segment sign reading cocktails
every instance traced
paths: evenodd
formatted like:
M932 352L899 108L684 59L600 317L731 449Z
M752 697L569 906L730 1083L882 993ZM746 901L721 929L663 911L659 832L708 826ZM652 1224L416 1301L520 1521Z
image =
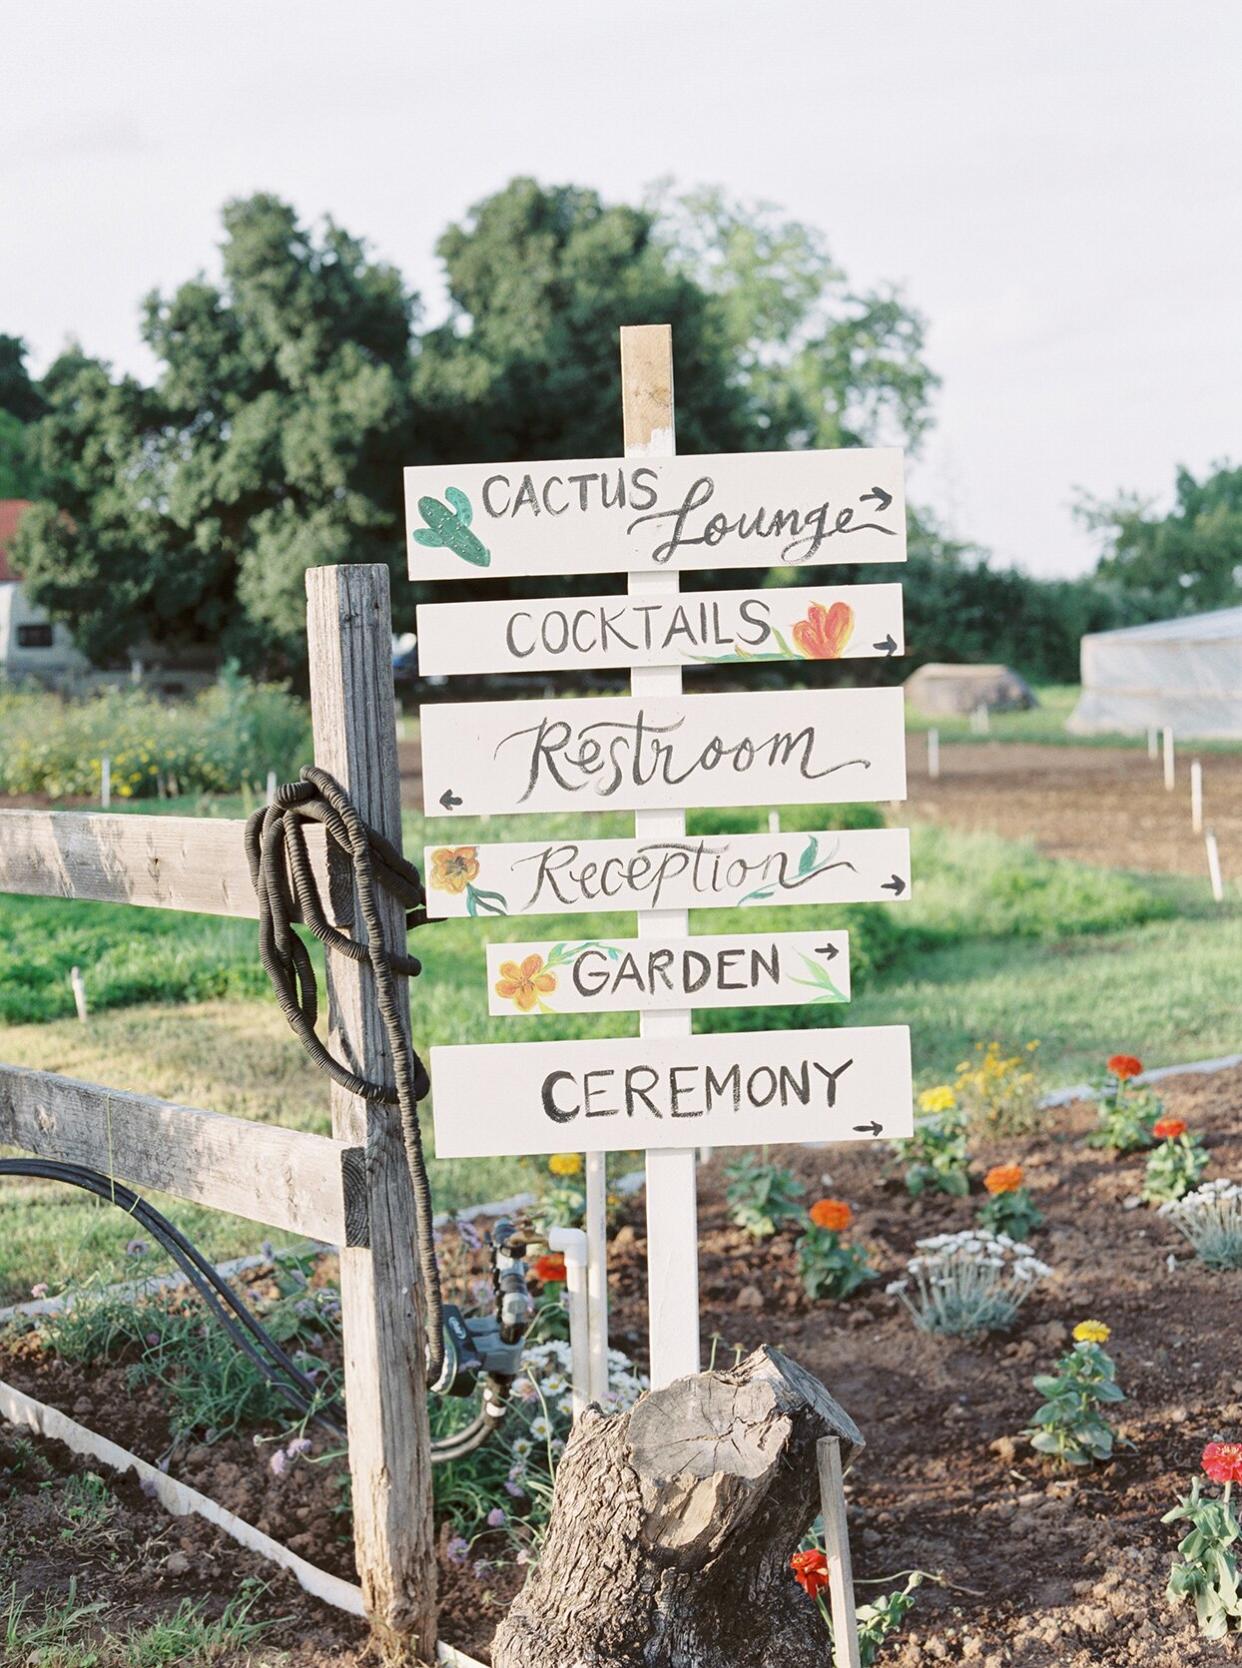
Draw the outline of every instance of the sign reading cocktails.
M778 453L748 453L622 461L614 459L452 467L426 466L405 469L410 578L419 580L758 567L795 568L817 564L900 562L907 556L901 452L891 448Z

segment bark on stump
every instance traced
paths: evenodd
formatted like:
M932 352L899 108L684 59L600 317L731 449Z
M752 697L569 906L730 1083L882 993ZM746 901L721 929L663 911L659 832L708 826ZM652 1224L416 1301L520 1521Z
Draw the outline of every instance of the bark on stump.
M493 1646L494 1668L793 1668L828 1660L828 1637L817 1610L790 1578L789 1559L819 1508L815 1442L828 1434L842 1437L847 1461L864 1445L857 1427L816 1378L778 1351L764 1346L734 1369L687 1376L643 1397L629 1413L608 1416L591 1406L580 1418L558 1468L550 1526L542 1556L497 1632Z

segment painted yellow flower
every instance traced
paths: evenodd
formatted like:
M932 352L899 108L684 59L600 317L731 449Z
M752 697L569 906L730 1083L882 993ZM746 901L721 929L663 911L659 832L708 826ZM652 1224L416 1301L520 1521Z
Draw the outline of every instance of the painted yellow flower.
M557 984L556 974L543 970L543 957L536 953L525 958L520 964L509 960L500 965L500 977L495 986L496 993L504 1000L512 1000L519 1010L526 1013L533 1011L536 1006L543 1007L542 997L556 990Z
M480 867L476 846L464 846L457 848L442 848L432 852L432 870L430 881L432 889L456 895L462 894L466 889L467 885L477 879Z
M924 1113L942 1113L955 1109L956 1099L953 1089L949 1086L944 1084L924 1090L919 1097L919 1106Z
M550 1172L554 1175L560 1177L569 1177L579 1174L583 1167L582 1155L575 1153L553 1154L549 1159L548 1164Z
M1111 1336L1111 1330L1106 1324L1093 1319L1080 1322L1073 1330L1073 1338L1078 1342L1084 1342L1098 1344L1105 1344Z

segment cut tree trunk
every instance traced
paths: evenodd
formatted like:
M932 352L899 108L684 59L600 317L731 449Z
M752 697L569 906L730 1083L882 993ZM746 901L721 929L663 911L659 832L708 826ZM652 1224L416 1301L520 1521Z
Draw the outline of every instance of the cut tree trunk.
M630 1412L609 1416L592 1406L580 1417L558 1468L550 1526L542 1555L494 1638L494 1668L795 1668L829 1661L828 1634L816 1608L791 1578L789 1560L819 1509L815 1443L824 1436L838 1435L850 1459L864 1444L857 1427L816 1378L781 1353L765 1345L734 1369L687 1376L644 1396Z

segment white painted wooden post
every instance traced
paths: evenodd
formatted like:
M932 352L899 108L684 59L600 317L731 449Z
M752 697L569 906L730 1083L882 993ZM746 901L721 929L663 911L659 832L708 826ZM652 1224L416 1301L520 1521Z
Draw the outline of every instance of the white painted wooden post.
M1205 845L1210 881L1214 900L1218 903L1224 902L1224 887L1217 838L1214 832L1208 831L1205 836Z
M111 763L110 756L104 755L101 760L101 770L100 803L103 810L109 810L111 799Z
M654 1389L700 1369L696 1167L694 1148L646 1152L646 1192L651 1380ZM671 326L665 325L623 327L620 333L625 454L629 458L672 456L675 451L674 404ZM678 696L683 688L680 667L634 668L630 671L633 696ZM685 813L680 810L636 811L635 831L638 838L672 840L685 836ZM638 912L638 937L683 937L688 935L688 912L682 909ZM691 1033L689 1009L643 1014L639 1023L642 1037L681 1037ZM677 573L630 573L628 594L654 600L676 594L680 585Z
M771 809L768 815L768 830L770 834L777 835L781 834L781 818L779 809Z
M365 1150L365 1182L369 1214L369 1247L340 1247L344 1366L356 1559L368 1617L384 1660L412 1664L435 1660L436 1578L422 1296L414 1247L414 1200L396 1107L367 1103L332 1084L333 1135ZM365 820L400 848L401 829L391 653L389 573L383 565L317 567L307 572L309 669L316 762L341 782ZM369 968L329 950L326 959L330 1047L367 1078L393 1082L393 1069ZM386 894L378 893L386 943L397 952L406 947L405 915ZM398 981L399 1007L408 1014L407 982Z
M71 988L79 1021L86 1025L89 1016L86 991L83 977L80 968L76 965L71 968L70 978Z
M590 1400L602 1403L608 1389L607 1353L608 1347L607 1218L606 1153L589 1153L585 1160L585 1211L587 1255L588 1339L588 1379Z
M933 728L928 731L927 740L927 762L928 774L931 779L938 779L940 775L940 741L938 729Z
M855 1603L839 1437L824 1437L817 1442L817 1456L833 1633L832 1668L862 1668Z
M1190 773L1192 830L1196 833L1203 833L1203 776L1201 760L1196 759L1191 762Z
M1166 791L1172 792L1175 785L1175 755L1173 731L1171 726L1164 726L1163 731L1163 760L1164 784Z

